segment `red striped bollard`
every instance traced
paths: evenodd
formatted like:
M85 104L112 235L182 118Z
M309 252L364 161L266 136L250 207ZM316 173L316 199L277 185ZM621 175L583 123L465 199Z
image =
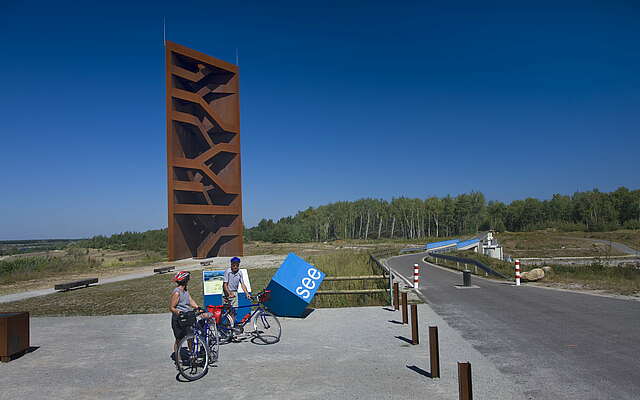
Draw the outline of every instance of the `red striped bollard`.
M414 277L413 282L415 290L416 289L418 289L419 285L419 266L418 264L414 264L414 274L413 272Z
M520 281L521 277L520 272L520 262L517 258L515 261L515 276L516 286L520 286Z

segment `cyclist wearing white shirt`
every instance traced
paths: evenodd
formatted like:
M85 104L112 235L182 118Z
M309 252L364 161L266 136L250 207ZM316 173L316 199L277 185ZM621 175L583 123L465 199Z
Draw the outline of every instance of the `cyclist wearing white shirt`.
M233 307L238 307L238 288L241 287L246 295L251 299L253 299L248 290L244 282L239 268L240 260L237 256L231 259L231 266L225 270L223 280L223 289L225 300Z

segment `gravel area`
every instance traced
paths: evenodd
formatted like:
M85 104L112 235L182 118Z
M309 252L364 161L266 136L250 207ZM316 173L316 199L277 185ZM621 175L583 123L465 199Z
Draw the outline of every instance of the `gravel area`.
M174 365L169 358L172 341L168 314L95 317L35 318L31 319L31 344L39 349L7 363L0 364L0 398L5 399L48 399L52 398L97 399L127 398L132 399L205 398L222 396L227 399L247 399L251 398L286 399L454 399L458 399L457 361L470 361L472 365L474 395L481 399L518 399L523 397L510 380L431 310L429 305L418 306L421 343L415 347L403 340L411 335L410 326L397 324L401 313L378 307L327 309L314 310L306 319L282 319L283 332L281 343L262 347L248 341L221 346L221 361L201 380L191 383L179 382ZM428 378L428 325L438 325L440 340L441 379Z

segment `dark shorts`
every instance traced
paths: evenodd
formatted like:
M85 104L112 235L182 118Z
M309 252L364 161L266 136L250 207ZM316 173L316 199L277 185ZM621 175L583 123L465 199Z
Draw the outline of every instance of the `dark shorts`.
M186 327L182 327L179 325L177 317L173 316L172 317L171 322L171 326L176 340L179 340L191 333L191 329L192 329L190 326Z

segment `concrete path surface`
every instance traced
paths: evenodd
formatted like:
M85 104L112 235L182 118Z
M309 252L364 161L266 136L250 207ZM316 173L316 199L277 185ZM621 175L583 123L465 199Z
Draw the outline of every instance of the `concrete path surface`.
M187 383L176 380L177 371L169 358L172 340L169 314L113 316L102 317L32 318L31 323L31 343L38 349L8 363L0 363L0 399L46 399L59 398L88 399L167 399L171 398L286 399L458 399L457 361L470 361L472 365L474 396L479 399L524 399L509 379L451 328L426 305L419 305L420 344L414 347L401 338L410 338L411 327L392 322L401 320L401 314L381 307L318 309L304 319L281 319L283 329L282 340L275 345L261 346L249 342L233 343L222 346L218 365L199 381ZM441 380L428 378L428 325L438 325L440 338Z

